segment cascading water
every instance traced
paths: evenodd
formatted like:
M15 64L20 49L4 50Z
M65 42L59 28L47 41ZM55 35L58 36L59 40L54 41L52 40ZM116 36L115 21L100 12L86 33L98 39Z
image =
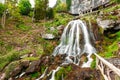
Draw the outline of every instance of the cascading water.
M70 21L64 30L64 31L61 38L61 42L55 49L53 53L54 56L58 54L67 54L66 60L65 63L67 62L68 63L72 63L79 64L80 58L81 55L86 53L87 54L88 62L84 64L83 63L83 67L90 67L91 61L92 63L92 58L90 58L91 54L96 52L95 48L91 45L89 38L89 36L87 28L85 24L80 20L73 20L75 21ZM82 37L80 36L83 35L84 40L84 44L82 45L80 45L80 41ZM73 60L70 58L71 56L74 57L74 60ZM82 51L82 49L83 45L84 47Z
M82 63L82 67L90 67L92 60L93 59L89 56L93 55L91 54L96 52L95 48L91 45L90 41L90 37L86 26L81 20L72 20L74 21L70 21L64 30L62 35L60 44L56 47L53 53L54 56L61 54L65 54L67 55L64 62L61 65L72 63L77 64L75 65L79 65L80 59L80 58L82 55L83 54L87 54L88 61L86 63L85 61L83 65ZM57 69L52 71L52 74L51 79L48 80L55 80L55 74L61 67L58 66ZM42 75L39 79L35 79L38 80L43 77L45 76L45 72L44 75ZM82 44L79 42L82 40L83 38L83 40Z

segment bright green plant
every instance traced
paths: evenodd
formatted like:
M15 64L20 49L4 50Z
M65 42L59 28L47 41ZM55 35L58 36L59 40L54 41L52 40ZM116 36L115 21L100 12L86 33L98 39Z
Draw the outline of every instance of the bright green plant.
M18 5L20 10L20 13L23 15L28 15L30 13L31 9L31 5L29 1L30 0L20 0Z

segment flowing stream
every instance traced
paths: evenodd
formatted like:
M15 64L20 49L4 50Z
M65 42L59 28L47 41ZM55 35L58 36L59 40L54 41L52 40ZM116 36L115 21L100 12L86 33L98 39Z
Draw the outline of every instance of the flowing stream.
M84 23L80 20L73 20L72 22L71 20L65 28L61 37L61 41L59 45L56 47L53 53L54 57L55 56L59 54L66 54L67 56L65 60L61 65L72 63L78 65L79 65L80 59L80 57L84 54L88 55L87 56L88 61L83 63L82 66L83 67L90 67L91 63L94 60L91 57L92 54L96 52L95 48L91 45L89 33L87 29L87 27L85 23ZM57 67L57 69L52 71L52 74L51 79L48 80L55 80L55 74L60 68L61 67ZM80 42L82 39L82 43ZM42 76L43 78L43 75Z

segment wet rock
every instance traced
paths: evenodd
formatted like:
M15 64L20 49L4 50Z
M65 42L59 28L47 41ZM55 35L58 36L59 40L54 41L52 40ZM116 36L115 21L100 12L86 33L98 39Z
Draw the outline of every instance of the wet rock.
M64 29L64 27L65 26L61 25L57 27L59 38L62 34Z
M48 40L56 39L54 38L56 37L52 34L42 34L42 38Z
M32 73L38 71L39 71L40 60L36 60L38 61L32 61L29 66L26 70L26 73L29 73L27 74Z
M66 80L102 80L100 72L98 70L87 68L81 68L73 64L72 65L72 71L68 73L68 74L65 79Z

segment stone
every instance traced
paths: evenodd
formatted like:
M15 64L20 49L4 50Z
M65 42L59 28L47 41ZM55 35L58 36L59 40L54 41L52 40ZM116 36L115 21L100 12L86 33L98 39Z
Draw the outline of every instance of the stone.
M29 65L30 61L22 61L21 60L20 65L25 68L29 67Z
M113 20L102 20L101 18L97 18L97 24L105 30L108 28L114 27L115 21Z
M54 38L56 37L52 34L42 34L42 38L48 40L56 39Z
M63 30L64 29L64 25L61 25L57 27L57 30Z
M31 73L35 72L39 70L40 60L35 60L37 61L32 61L28 68L27 68L25 72L28 74Z
M50 27L51 32L52 31L55 31L55 28L54 27Z

